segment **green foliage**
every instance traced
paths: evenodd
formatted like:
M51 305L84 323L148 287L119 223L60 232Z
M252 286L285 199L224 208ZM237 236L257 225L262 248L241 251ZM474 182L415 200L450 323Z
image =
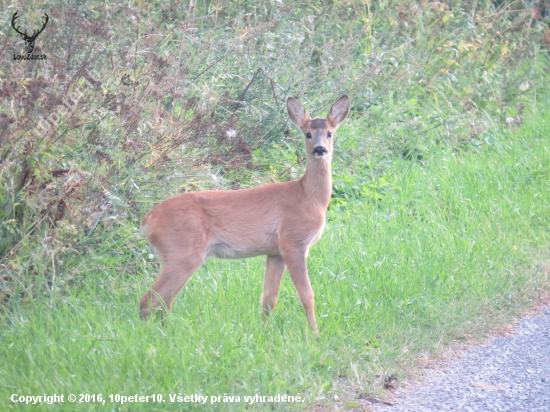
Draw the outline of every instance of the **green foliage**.
M509 133L520 126L548 85L549 14L542 1L451 2L379 1L306 1L290 3L267 1L99 2L40 1L18 9L22 28L32 29L47 11L51 21L37 39L34 53L47 55L47 60L10 60L24 49L24 41L5 23L5 53L0 61L0 304L7 317L46 306L57 310L66 305L92 305L84 312L83 318L117 317L121 314L115 311L126 304L130 315L133 303L152 279L142 279L142 273L157 270L156 260L136 229L144 213L168 195L200 189L235 189L299 177L304 172L302 137L286 118L285 97L299 97L313 116L324 116L334 99L344 92L352 98L352 115L338 132L334 159L334 190L328 217L333 230L316 256L339 256L350 264L326 268L313 254L313 272L323 271L326 276L316 288L327 290L326 305L335 305L329 333L340 334L351 313L365 306L370 316L396 316L405 321L408 315L426 313L422 325L441 312L438 299L454 299L479 279L478 275L514 266L502 257L503 250L517 256L506 236L501 244L493 220L508 218L512 233L523 233L515 225L524 222L527 232L542 239L545 222L540 211L532 215L514 212L491 198L477 198L466 186L486 190L503 184L482 172L491 151L516 163L495 169L509 177L512 187L523 194L548 182L548 163L537 145L537 161L516 158L524 150L527 155L535 152L528 142L507 141ZM405 324L393 325L374 317L373 322L346 335L343 342L311 347L311 354L289 358L306 372L303 379L285 369L266 371L262 390L285 388L312 393L327 393L335 369L356 365L353 359L342 360L338 353L349 350L353 357L377 359L392 353L397 360L400 349L384 347L383 330L398 331ZM373 273L362 268L361 245L371 245L373 241L358 234L349 242L347 222L363 215L370 217L357 229L362 233L377 233L382 224L396 224L375 242L393 248L393 271L405 273L410 267L426 292L405 283L388 269L368 300L350 307L348 288L371 284ZM295 339L308 346L310 337L289 333L279 346L266 349L266 358L254 358L254 350L264 344L264 330L259 326L250 334L245 326L255 323L254 317L226 332L244 341L232 342L225 352L235 351L256 364L235 368L232 359L226 364L226 377L261 370L270 350L284 358L283 348ZM207 290L190 307L232 298L241 291L223 292L218 274L196 283ZM489 232L483 244L474 235L462 243L459 238L471 229L462 225L468 218L482 219ZM230 390L213 369L184 388L202 385L213 390ZM186 323L205 314L221 329L216 317L237 319L226 308L178 315ZM298 330L302 320L298 308L274 330ZM450 279L472 253L480 253L480 261L466 268L470 276ZM383 250L370 250L377 260L368 264L378 272L391 257ZM503 290L510 287L509 303L523 284L501 276ZM416 256L421 236L433 241L429 255ZM454 179L464 159L471 173L468 180ZM530 211L543 193L517 200ZM145 347L137 346L128 358L143 357L154 364ZM7 22L17 8L7 0L0 0ZM65 329L77 328L74 314L59 312L66 317ZM230 267L263 271L255 262ZM101 331L114 340L113 330L129 326L114 321L111 332ZM254 302L242 301L235 309L240 315ZM407 172L415 175L416 185L405 185ZM153 338L153 349L161 345L163 331ZM350 283L346 273L359 273L357 283ZM257 278L238 287L260 287ZM196 350L206 354L204 334ZM44 313L45 325L60 321ZM439 180L432 166L450 180ZM267 383L274 376L282 381L273 386ZM107 312L97 312L97 304L106 305ZM440 164L455 165L452 174ZM129 370L112 370L124 378ZM477 186L479 178L494 185ZM529 136L539 139L536 130L529 129ZM163 349L174 351L171 341ZM63 335L49 336L52 343ZM205 278L207 268L196 277ZM431 277L421 277L425 268Z
M57 286L66 274L57 269L55 279L51 279L47 268L53 264L52 257L44 256L37 282L45 282L50 293L27 302L15 299L11 312L0 318L0 383L0 403L5 411L19 407L8 400L12 394L75 393L131 395L161 393L168 402L158 405L134 403L126 405L128 411L153 409L243 411L245 403L207 405L170 403L168 394L235 395L298 395L305 397L305 404L250 404L250 410L300 410L317 403L336 407L363 402L364 392L371 393L403 376L398 368L454 339L469 338L518 313L540 287L548 284L550 272L546 263L550 217L550 157L546 137L550 131L550 118L545 111L516 133L506 133L500 140L475 152L453 153L452 149L432 153L429 164L398 159L385 177L389 189L376 200L359 192L342 213L331 208L324 236L312 250L307 263L316 294L319 336L309 333L301 305L288 275L283 281L278 306L267 326L263 325L258 298L261 293L264 258L232 261L211 260L192 277L165 324L139 320L137 298L148 288L157 272L145 247L132 230L113 229L104 244L92 244L90 256L73 258L73 287L60 291ZM104 405L85 403L86 410L106 410ZM55 410L74 410L74 404L55 404ZM136 266L148 276L137 276L128 269ZM108 409L125 408L121 404L107 403ZM347 129L348 134L358 136L361 129Z

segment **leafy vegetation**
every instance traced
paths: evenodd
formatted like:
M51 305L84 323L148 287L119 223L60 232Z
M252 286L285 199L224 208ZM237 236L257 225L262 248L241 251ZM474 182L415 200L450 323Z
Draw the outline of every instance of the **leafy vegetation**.
M362 392L372 393L401 373L398 368L441 343L483 329L487 314L513 314L549 279L543 256L548 244L548 116L543 110L550 43L549 8L545 1L367 2L198 1L186 2L38 2L20 11L19 24L32 30L46 10L51 20L36 42L34 53L47 54L46 61L12 61L26 44L5 24L0 73L0 285L2 350L1 399L8 409L19 407L5 400L13 393L201 393L207 395L302 394L309 404L346 399L353 406ZM284 101L289 94L298 98L317 115L324 115L332 101L345 92L353 102L351 117L339 131L334 162L334 184L326 234L308 258L322 334L317 339L306 332L302 311L289 281L284 284L279 306L270 326L261 325L258 297L264 261L210 262L194 276L166 325L138 322L137 302L158 271L157 261L137 230L142 214L169 195L192 190L247 187L299 177L304 169L301 136L288 123ZM12 3L0 0L7 17L16 11ZM217 406L240 411L244 404Z
M259 303L265 262L260 258L237 261L210 261L193 276L166 323L140 322L136 302L157 274L143 242L128 232L124 238L119 231L95 249L93 255L80 257L73 265L81 270L81 286L59 290L56 277L47 288L50 292L31 301L14 300L10 315L3 318L0 334L1 398L5 409L21 406L7 401L12 394L73 393L102 394L105 400L109 394L162 394L167 404L132 403L128 409L244 410L245 402L207 405L168 402L169 394L251 396L284 394L304 397L305 405L335 403L354 407L403 375L400 368L455 339L469 339L518 312L550 279L547 257L550 193L550 158L546 137L550 129L550 118L547 113L515 133L510 133L475 152L455 153L450 149L432 153L431 161L423 163L397 159L386 176L387 187L381 199L365 201L351 199L344 210L331 209L325 234L313 249L307 262L315 292L320 335L316 337L308 331L301 304L288 277L283 280L279 303L269 325L263 326ZM249 405L249 410L303 410L303 404L257 404ZM341 133L350 136L344 151L354 146L361 133L350 124ZM45 256L39 281L44 281L57 262ZM140 275L123 270L132 255ZM90 410L105 410L103 404L86 403L80 406ZM74 408L70 403L54 405L56 410ZM106 402L108 409L119 409L120 403Z

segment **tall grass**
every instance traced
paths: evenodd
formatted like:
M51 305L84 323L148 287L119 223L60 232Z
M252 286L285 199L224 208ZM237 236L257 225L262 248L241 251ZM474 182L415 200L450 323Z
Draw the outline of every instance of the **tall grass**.
M543 110L519 130L496 135L476 151L455 152L442 145L423 161L397 159L382 177L372 173L359 192L330 207L327 232L311 252L308 264L316 299L320 336L308 332L303 309L287 276L283 282L279 304L268 326L262 324L259 304L264 266L263 258L238 261L209 261L190 281L165 324L139 321L137 301L157 274L143 240L127 241L133 234L117 231L102 244L90 246L90 256L80 258L80 286L57 291L56 282L46 274L56 262L44 255L43 272L35 278L50 292L25 303L14 298L12 311L1 318L0 339L0 404L5 411L25 408L9 401L11 394L103 394L140 395L163 394L165 403L100 404L88 403L77 405L86 410L301 410L315 404L359 407L367 395L403 376L400 368L451 340L479 333L498 317L515 315L548 280L550 275L546 264L550 213L550 157L547 141L550 125L549 115ZM200 404L169 402L169 394L241 396L241 403ZM342 127L336 159L352 152L364 135L361 128L351 122ZM244 395L302 395L304 404L243 404ZM75 410L69 402L52 406L40 405L41 410ZM137 276L124 266L131 262L149 276ZM362 162L348 158L351 170Z
M19 2L20 25L31 30L45 10L51 17L33 52L48 55L46 61L12 61L25 43L6 25L0 50L0 409L25 409L9 400L12 395L77 394L164 395L165 403L39 405L36 409L67 410L244 410L244 402L206 405L170 403L168 394L235 395L301 395L306 402L298 404L251 404L248 410L286 410L333 403L351 408L403 375L402 368L446 342L476 334L518 312L548 280L549 170L547 96L540 96L548 81L549 14L545 2L489 1L467 2L364 1L283 3L270 1L109 2L56 0L52 2ZM311 336L291 282L285 278L276 312L267 327L261 322L259 299L265 265L262 259L208 262L190 281L165 324L139 321L137 302L158 274L158 262L137 229L142 215L163 198L179 192L212 188L240 188L298 177L304 169L300 136L289 127L283 102L288 95L298 97L317 117L341 93L351 94L352 116L339 132L334 162L334 186L325 235L309 254L308 266L316 297L320 336ZM83 93L71 113L52 118L66 99ZM12 2L0 0L8 22L16 9ZM32 131L40 122L51 129L42 135Z
M204 188L238 188L300 175L302 156L299 138L286 119L284 100L289 94L300 98L316 115L327 110L327 104L342 92L352 95L354 121L366 127L365 139L358 139L354 151L370 158L369 173L380 174L395 155L411 159L429 158L435 142L457 151L483 145L499 127L517 126L547 80L548 14L543 2L451 2L447 4L409 1L349 2L197 1L176 3L68 1L18 3L21 26L31 30L47 11L51 20L36 42L35 53L47 53L46 61L12 61L12 53L20 53L24 43L7 24L0 56L0 298L6 306L16 295L30 298L45 291L43 285L81 282L82 271L103 270L101 260L85 259L99 245L116 241L133 245L133 230L143 214L167 195ZM83 92L74 111L55 117L65 99ZM133 260L120 256L119 266L135 274L141 271ZM0 1L8 19L16 9L12 2ZM52 126L48 133L36 135L31 131L40 124ZM53 258L55 265L42 265ZM47 282L34 282L45 275Z

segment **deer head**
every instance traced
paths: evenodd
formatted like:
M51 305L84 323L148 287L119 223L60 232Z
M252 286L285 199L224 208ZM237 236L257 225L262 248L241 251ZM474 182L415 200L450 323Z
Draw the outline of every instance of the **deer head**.
M29 36L26 29L23 33L19 30L20 26L16 27L16 20L19 16L17 10L12 17L12 26L17 33L21 35L23 39L26 43L26 53L30 54L33 50L35 41L39 34L43 31L49 21L49 17L45 12L44 16L45 20L41 29L37 30L33 30L33 34Z

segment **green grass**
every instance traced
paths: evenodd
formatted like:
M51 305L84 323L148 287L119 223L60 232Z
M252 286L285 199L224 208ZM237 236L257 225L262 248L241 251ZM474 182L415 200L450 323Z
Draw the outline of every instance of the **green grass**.
M139 321L138 301L157 275L153 261L144 260L143 269L149 276L125 272L122 258L139 259L150 252L128 250L122 242L105 244L93 267L105 266L106 272L85 271L81 286L57 291L28 302L11 301L13 310L0 318L0 410L31 409L10 401L10 395L73 394L120 394L125 396L163 394L165 403L98 404L88 403L77 405L81 410L245 410L244 396L285 394L305 397L304 404L251 404L247 410L302 410L306 405L333 402L336 394L352 409L359 393L379 390L387 376L396 375L423 352L437 350L442 343L483 331L488 325L520 312L538 288L548 282L548 274L536 266L536 259L543 259L549 243L550 205L550 157L547 137L550 133L550 116L544 112L515 132L492 138L477 149L460 152L433 149L421 162L393 159L383 174L362 171L375 196L367 190L332 205L325 234L312 250L307 264L316 296L319 337L309 333L300 303L287 275L284 279L277 308L269 326L262 323L259 304L264 266L264 258L236 261L210 261L193 276L165 324ZM240 395L241 403L170 403L169 394ZM351 155L362 133L353 123L342 130L338 156ZM75 410L75 404L35 405L32 410ZM337 173L348 167L362 167L362 160L336 165ZM44 266L52 265L45 257Z

